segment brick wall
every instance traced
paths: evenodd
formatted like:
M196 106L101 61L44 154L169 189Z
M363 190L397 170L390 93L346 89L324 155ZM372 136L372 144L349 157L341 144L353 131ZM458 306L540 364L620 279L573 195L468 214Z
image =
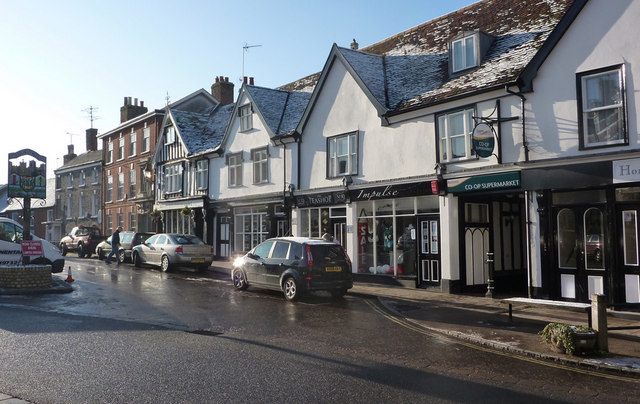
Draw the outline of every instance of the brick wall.
M28 265L26 266L0 266L0 287L9 288L22 288L45 287L50 287L52 282L51 271L51 266L47 265Z

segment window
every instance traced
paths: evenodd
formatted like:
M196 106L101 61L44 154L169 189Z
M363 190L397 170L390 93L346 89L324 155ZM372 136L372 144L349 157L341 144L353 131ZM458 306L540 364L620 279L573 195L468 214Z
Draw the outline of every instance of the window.
M107 182L105 200L106 202L110 202L114 199L112 199L113 191L113 176L108 174L107 178Z
M357 132L353 132L348 134L333 137L328 139L327 143L328 155L327 153L328 159L327 163L328 167L328 177L332 178L346 175L357 174L358 157L357 152Z
M165 193L174 193L182 191L182 164L176 164L165 167Z
M73 188L73 174L71 173L69 173L68 178L68 183L67 188Z
M70 219L72 218L72 211L73 199L72 194L68 194L67 197L67 218Z
M240 127L240 131L247 131L253 128L252 117L252 109L250 104L239 107Z
M142 146L142 153L147 152L150 150L150 128L145 128L143 129Z
M118 213L117 216L117 226L124 227L123 216L123 214L122 213Z
M463 110L449 113L438 116L439 155L441 162L451 161L469 158L475 154L471 147L471 133L473 129L473 121L474 109L470 108Z
M84 170L82 170L80 171L79 186L85 186L86 184L86 176Z
M477 66L476 49L476 35L468 36L452 41L450 47L451 51L450 52L452 72L456 72Z
M93 217L97 217L98 209L98 198L97 191L94 190L92 195L91 206L91 214Z
M136 155L137 134L138 133L133 132L130 135L129 152L129 156L132 156Z
M227 156L228 174L228 187L237 187L242 185L242 156L241 152L236 154L229 155Z
M175 129L173 126L170 126L165 128L165 145L173 144L175 142L176 138Z
M197 189L201 190L203 189L207 189L208 183L208 160L198 160L196 163L196 183Z
M253 183L256 184L264 183L268 182L268 147L257 149L252 150L251 152L253 163Z
M129 198L132 198L136 196L136 171L133 167L129 172L129 195L128 193Z
M85 193L81 192L78 201L78 216L79 218L83 218L85 216L84 207L84 194Z
M137 214L134 212L130 212L129 215L129 230L133 231L137 230Z
M125 173L121 172L118 175L117 194L117 200L123 200L124 198L124 174Z
M110 234L113 232L112 217L109 213L105 217L105 222L106 220L105 226L106 234Z
M106 160L107 164L109 164L113 162L113 142L108 142L107 153Z
M613 69L609 68L580 74L577 77L577 83L579 114L579 130L581 134L580 143L581 148L585 148L623 144L627 144L627 138L625 104L624 70L621 66Z
M97 184L98 182L98 170L95 166L92 171L92 184Z
M117 153L117 160L125 159L124 158L124 154L125 142L124 138L120 137L119 142Z

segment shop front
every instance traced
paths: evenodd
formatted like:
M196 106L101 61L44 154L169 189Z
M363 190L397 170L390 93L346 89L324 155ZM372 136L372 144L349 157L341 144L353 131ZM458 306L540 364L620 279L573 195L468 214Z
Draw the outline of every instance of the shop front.
M527 277L526 243L525 196L521 189L521 177L519 171L473 176L447 180L447 192L455 195L458 199L458 210L459 226L458 233L460 249L459 257L460 267L460 290L464 292L498 292L525 293L528 284Z

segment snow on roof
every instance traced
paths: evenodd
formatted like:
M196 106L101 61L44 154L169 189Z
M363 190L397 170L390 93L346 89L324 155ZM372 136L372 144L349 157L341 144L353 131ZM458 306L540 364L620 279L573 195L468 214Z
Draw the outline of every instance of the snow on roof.
M189 155L192 155L212 150L220 144L233 110L233 104L229 104L222 106L218 105L207 109L203 112L194 112L182 110L170 110L178 131Z
M575 0L484 0L430 21L357 51L344 48L337 48L376 99L387 109L396 112L441 101L451 97L480 90L513 83L528 65ZM449 41L461 33L480 31L494 37L493 42L482 59L480 66L458 75L449 75L448 60ZM315 74L281 87L281 89L312 91L321 75Z
M294 92L247 85L246 88L256 106L274 135L282 135L294 129L299 122L303 112L311 96L311 93L305 92Z

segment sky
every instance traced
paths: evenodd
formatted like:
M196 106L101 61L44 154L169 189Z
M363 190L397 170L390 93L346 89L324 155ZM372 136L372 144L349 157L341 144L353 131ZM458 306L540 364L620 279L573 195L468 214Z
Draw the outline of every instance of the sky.
M255 77L255 85L274 88L321 71L334 43L348 48L354 38L362 48L473 3L475 0L402 0L398 2L375 0L325 0L321 2L302 0L246 0L235 3L212 0L183 0L179 2L162 0L72 0L0 0L0 117L4 125L0 138L0 184L7 182L7 154L27 148L47 157L48 177L60 166L71 142L77 155L86 152L85 130L92 127L89 110L93 109L93 125L101 135L120 125L120 109L126 97L138 98L150 109L165 107L167 100L175 101L202 88L208 91L216 76L224 76L236 84L236 96L243 76Z

